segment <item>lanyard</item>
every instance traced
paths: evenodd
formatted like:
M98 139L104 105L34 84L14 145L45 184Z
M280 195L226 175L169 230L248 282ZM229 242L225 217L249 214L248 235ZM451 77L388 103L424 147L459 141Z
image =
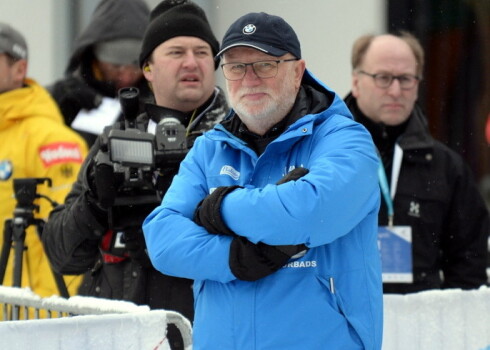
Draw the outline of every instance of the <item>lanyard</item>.
M378 177L382 194L388 209L388 225L393 227L394 213L394 209L393 200L395 196L401 165L401 161L403 157L403 151L399 145L395 144L393 159L392 176L391 183L392 185L391 194L387 179L386 172L384 168L380 154L378 153L379 162L378 173Z

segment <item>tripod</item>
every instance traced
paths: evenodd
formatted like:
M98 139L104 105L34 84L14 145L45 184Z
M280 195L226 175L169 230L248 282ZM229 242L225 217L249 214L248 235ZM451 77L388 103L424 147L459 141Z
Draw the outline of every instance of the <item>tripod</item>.
M6 270L12 246L14 247L13 274L13 287L21 287L23 256L24 252L27 248L25 247L26 229L32 225L36 227L38 235L41 235L44 224L44 220L34 218L34 212L39 212L39 206L32 203L37 198L42 198L47 199L54 208L58 204L47 197L36 193L36 188L38 184L47 183L50 188L52 184L50 178L24 178L22 179L14 179L14 191L17 204L14 210L14 217L5 221L3 236L4 239L0 259L0 284L3 284ZM61 296L68 298L69 296L66 285L61 274L52 271L56 284Z

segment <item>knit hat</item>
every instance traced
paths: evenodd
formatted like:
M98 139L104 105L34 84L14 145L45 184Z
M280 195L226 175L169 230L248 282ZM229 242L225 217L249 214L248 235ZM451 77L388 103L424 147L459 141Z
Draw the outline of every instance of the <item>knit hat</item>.
M12 57L16 59L27 59L27 45L24 36L19 32L9 25L5 23L0 23L0 53L5 53Z
M178 36L190 36L199 38L208 43L212 50L213 56L216 56L219 49L219 43L213 33L204 11L196 4L188 0L164 0L152 10L150 16L150 22L146 30L143 40L139 61L141 68L143 66L155 48L165 41Z
M301 58L301 50L298 38L294 30L283 18L262 12L260 13L250 13L241 17L231 25L225 34L222 43L221 49L218 54L219 57L226 51L234 47L244 46L253 48L277 57L290 53L297 58Z

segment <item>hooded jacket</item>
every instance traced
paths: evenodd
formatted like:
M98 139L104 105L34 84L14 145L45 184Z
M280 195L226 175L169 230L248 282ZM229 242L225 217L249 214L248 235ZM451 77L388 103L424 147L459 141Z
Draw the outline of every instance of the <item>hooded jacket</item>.
M72 73L82 64L84 55L94 44L117 39L135 39L142 40L146 27L149 22L149 9L146 3L140 0L102 0L95 10L91 19L85 30L81 34L78 39L66 69L67 73Z
M345 99L356 120L365 125L372 135L381 155L389 180L391 172L394 146L398 144L404 152L394 199L394 225L407 225L412 227L412 258L414 283L384 283L384 293L411 293L429 289L452 288L460 288L464 289L477 288L486 283L487 241L490 225L488 210L475 182L468 166L458 154L431 136L428 129L427 121L420 108L416 105L411 115L403 125L392 127L375 124L360 112L355 98L350 94ZM379 225L388 225L387 205L383 199L379 215Z
M104 97L117 98L117 91L113 84L101 80L94 68L93 62L95 58L93 50L95 44L118 39L133 39L142 40L146 27L149 22L149 7L143 0L102 0L96 8L88 25L77 39L76 44L66 69L64 78L49 86L48 90L59 105L67 125L71 125L81 107L89 109L96 107ZM140 91L140 112L143 112L143 107L145 103L153 101L153 97L143 76L136 86ZM97 135L82 131L78 131L91 147Z
M142 225L153 266L165 274L194 279L195 314L193 349L247 349L254 350L277 349L380 349L382 336L382 300L380 259L377 244L377 216L380 200L377 178L378 162L371 137L361 125L354 122L347 108L340 98L306 71L302 84L317 90L329 103L323 110L312 112L316 106L297 99L296 104L304 102L307 107L300 116L290 118L291 124L269 144L259 156L244 141L221 124L197 139L195 145L183 162L160 206L149 215ZM199 202L218 186L244 186L226 195L221 205L222 219L232 231L254 243L261 242L271 245L305 244L309 249L305 255L289 262L275 273L253 282L238 280L229 267L231 236L211 234L193 221L193 214ZM276 185L277 181L295 167L306 167L310 172L299 180Z
M58 109L55 103L46 91L33 80L26 79L24 87L6 92L0 94L0 138L2 145L0 152L0 232L4 232L4 221L13 217L15 208L19 204L14 197L13 179L28 178L48 178L52 180L52 186L48 187L47 183L37 186L37 193L48 197L58 203L62 203L76 177L87 152L87 147L83 139L64 125ZM50 267L34 225L30 225L26 231L25 244L27 248L23 255L22 276L21 287L29 287L42 298L60 294L54 281ZM33 203L39 206L39 212L32 211L36 219L46 219L52 207L46 199L36 199ZM13 249L5 272L4 285L12 286L13 266ZM71 295L75 293L79 283L79 278L67 277L66 281ZM0 243L3 244L3 233L0 237Z

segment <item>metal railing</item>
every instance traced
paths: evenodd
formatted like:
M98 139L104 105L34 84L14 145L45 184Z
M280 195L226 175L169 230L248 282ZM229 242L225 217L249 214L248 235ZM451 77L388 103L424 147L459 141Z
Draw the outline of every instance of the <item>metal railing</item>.
M81 316L137 313L139 315L152 312L148 306L143 306L137 305L131 302L90 297L80 296L73 296L68 299L57 296L42 298L27 288L10 287L0 286L0 305L1 309L0 320L7 322L13 321L18 322L29 322L42 319L50 319L69 318L73 316ZM190 321L177 312L165 310L157 310L165 313L166 324L174 324L179 330L183 338L185 349L192 349L192 327Z

